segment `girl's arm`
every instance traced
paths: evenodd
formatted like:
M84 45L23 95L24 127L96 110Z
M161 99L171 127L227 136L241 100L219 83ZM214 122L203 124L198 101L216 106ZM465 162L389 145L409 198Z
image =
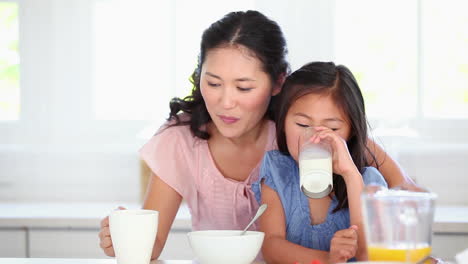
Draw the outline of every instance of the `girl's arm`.
M262 183L262 202L267 204L268 208L260 218L260 228L265 234L265 236L262 248L263 257L267 263L293 263L297 262L304 263L309 263L315 259L319 260L323 263L328 263L329 253L325 251L310 249L290 242L286 240L286 228L285 217L281 201L277 193L273 189Z
M364 186L362 176L353 161L347 147L346 141L333 131L324 127L316 127L317 133L312 136L311 140L317 143L321 140L328 140L333 149L333 172L334 172L342 176L346 184L347 194L350 216L350 224L358 227L357 233L358 235L357 242L358 246L356 254L356 258L359 260L367 260L367 249L365 239L360 196Z
M372 166L378 168L378 169L384 177L390 189L391 188L398 187L402 187L405 189L415 191L426 191L419 186L415 184L413 180L405 174L396 161L391 158L376 142L371 139L368 139L367 146L370 151L376 158L377 164L370 153L366 151L368 163Z
M182 200L182 196L162 180L156 175L152 173L150 177L144 201L143 206L144 209L149 209L159 211L157 234L153 250L151 259L157 259L160 255L166 242L169 232Z
M360 195L364 187L364 185L361 174L354 165L355 170L352 170L348 172L344 172L345 175L342 175L345 181L346 185L348 200L349 209L350 215L350 224L358 227L357 231L358 235L358 240L357 242L358 246L356 254L356 259L359 261L363 261L367 260L367 247L365 239L363 220Z

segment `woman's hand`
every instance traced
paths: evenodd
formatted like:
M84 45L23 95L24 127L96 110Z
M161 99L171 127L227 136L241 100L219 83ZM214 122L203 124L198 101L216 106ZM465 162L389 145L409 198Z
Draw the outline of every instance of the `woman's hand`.
M115 257L115 253L114 250L110 233L109 222L109 216L107 216L101 220L101 228L99 234L100 242L100 246L106 255L111 257ZM120 206L119 205L118 210L125 210L126 208Z
M342 175L346 181L346 176L357 171L357 169L354 163L350 154L345 140L338 135L337 133L330 129L325 127L314 127L316 133L309 140L314 143L318 143L322 141L329 143L332 149L333 167L333 172L337 174Z
M329 259L329 263L342 263L347 262L351 258L355 256L357 251L358 245L358 238L357 229L358 229L356 225L352 225L350 228L337 231L334 235L331 241L330 248Z

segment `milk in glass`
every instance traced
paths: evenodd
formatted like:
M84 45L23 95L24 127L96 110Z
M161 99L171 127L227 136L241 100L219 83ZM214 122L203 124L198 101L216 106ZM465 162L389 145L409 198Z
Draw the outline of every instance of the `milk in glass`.
M299 159L300 186L303 193L310 198L321 198L327 196L332 191L333 187L332 155L329 147L325 142L315 143L306 141L300 148Z

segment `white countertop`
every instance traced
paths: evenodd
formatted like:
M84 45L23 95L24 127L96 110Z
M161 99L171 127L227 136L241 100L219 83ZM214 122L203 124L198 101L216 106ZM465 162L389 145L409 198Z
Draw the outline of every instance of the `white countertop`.
M99 227L101 219L107 215L119 205L129 208L140 208L139 204L92 203L0 203L0 228L74 228L78 229L89 228L93 229ZM436 209L433 230L437 233L468 233L468 206L438 206ZM190 212L184 203L180 208L173 225L172 229L191 230L191 223Z
M116 264L116 259L83 259L61 258L0 258L0 264ZM149 264L198 264L198 262L193 260L154 260ZM251 264L264 264L259 262L255 262Z
M61 258L0 258L0 264L116 264L116 259L83 259ZM196 264L196 261L188 260L155 260L150 262L152 264Z
M437 206L435 212L433 230L436 233L463 233L468 234L468 206Z
M140 204L132 203L134 204L122 203L118 204L112 203L0 203L0 228L61 228L92 229L99 228L101 219L108 215L113 210L119 206L123 206L129 209L141 208ZM172 229L191 230L191 219L188 207L184 204L182 204L176 217L173 224Z

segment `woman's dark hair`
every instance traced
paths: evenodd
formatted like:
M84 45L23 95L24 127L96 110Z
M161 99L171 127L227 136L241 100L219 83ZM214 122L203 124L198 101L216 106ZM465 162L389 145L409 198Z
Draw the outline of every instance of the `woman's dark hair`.
M168 121L172 120L176 121L170 125L189 125L192 132L195 136L205 140L210 137L209 133L201 128L204 124L208 123L211 119L200 91L200 79L201 69L206 58L207 52L214 48L225 46L245 46L255 56L262 62L264 70L269 76L273 84L289 72L289 65L286 59L287 52L285 39L281 30L277 23L271 20L258 11L246 11L244 12L232 12L217 21L204 31L202 37L197 67L193 73L191 79L193 85L192 94L182 99L178 98L173 98L170 103L170 112ZM269 119L273 119L272 103L270 102L267 112ZM178 114L181 112L189 114L188 120L181 120Z
M285 125L285 120L289 109L296 100L305 95L313 93L313 94L330 95L335 103L338 105L347 116L351 126L350 137L347 141L347 146L354 162L359 171L363 172L363 168L370 165L366 157L366 153L371 156L376 165L377 163L375 157L367 147L366 143L368 138L367 127L368 123L366 119L364 101L363 97L357 82L350 70L346 67L342 65L337 66L332 62L313 62L305 65L293 73L286 79L281 93L277 98L277 108L275 119L277 132L277 141L279 149L284 155L290 155L286 142ZM335 194L339 202L333 213L343 208L348 208L346 184L341 176L333 174L333 182Z

